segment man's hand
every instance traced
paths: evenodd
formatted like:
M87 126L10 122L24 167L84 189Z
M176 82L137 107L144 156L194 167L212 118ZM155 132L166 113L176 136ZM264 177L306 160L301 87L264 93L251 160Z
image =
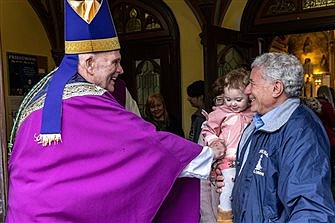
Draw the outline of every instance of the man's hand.
M212 170L210 176L210 180L212 184L212 185L216 187L216 192L221 194L222 190L221 188L224 187L224 176L223 176L221 171L218 166L219 165L214 165L212 168Z
M226 148L224 144L224 141L222 139L218 139L218 140L212 142L209 146L213 150L214 154L214 159L219 159L224 157L225 155Z

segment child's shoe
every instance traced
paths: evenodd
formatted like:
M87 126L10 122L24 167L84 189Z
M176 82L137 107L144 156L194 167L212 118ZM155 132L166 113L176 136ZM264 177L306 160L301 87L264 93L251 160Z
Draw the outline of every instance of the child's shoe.
M224 211L220 208L218 208L217 223L233 223L232 218L233 218L232 211Z

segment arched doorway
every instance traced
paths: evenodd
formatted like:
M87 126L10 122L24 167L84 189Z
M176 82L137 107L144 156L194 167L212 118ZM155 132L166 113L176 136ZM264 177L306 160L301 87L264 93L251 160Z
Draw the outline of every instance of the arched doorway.
M313 71L305 71L305 80L307 85L313 85L313 91L308 91L308 96L314 96L318 85L323 84L334 87L335 75L335 71L334 67L335 61L334 45L335 13L335 1L329 1L306 0L286 1L261 1L257 2L249 0L246 5L241 21L241 32L246 35L259 39L259 47L261 52L276 51L283 51L296 55L306 67L309 64L314 66ZM327 64L327 68L320 68L321 61Z
M177 23L172 12L164 2L145 0L141 1L129 0L119 0L113 1L109 0L110 6L121 45L122 63L125 73L121 77L126 83L131 93L138 103L140 110L143 111L144 104L148 95L159 91L165 99L169 113L181 121L181 93L180 60L179 32Z

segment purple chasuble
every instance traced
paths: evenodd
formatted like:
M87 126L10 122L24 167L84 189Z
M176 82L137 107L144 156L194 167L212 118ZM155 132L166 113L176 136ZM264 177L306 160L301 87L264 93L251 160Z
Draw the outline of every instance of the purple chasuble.
M9 200L6 222L26 223L31 222L60 222L97 223L110 222L121 223L138 222L142 223L151 222L199 222L199 185L197 179L185 178L177 178L184 167L202 151L200 146L178 136L165 132L156 132L155 127L119 105L109 92L98 95L73 96L63 100L62 107L62 143L52 145L47 147L43 147L35 142L34 138L40 131L42 112L39 104L25 116L17 131L12 154L9 161Z
M114 92L113 90L112 94L116 100L120 104L124 107L125 107L126 103L126 85L124 81L122 79L118 78L115 83L114 88Z

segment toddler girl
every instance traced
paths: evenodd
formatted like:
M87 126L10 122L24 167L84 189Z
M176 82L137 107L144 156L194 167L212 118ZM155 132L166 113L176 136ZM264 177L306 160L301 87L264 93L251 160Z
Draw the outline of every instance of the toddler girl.
M214 89L223 99L223 104L214 107L212 112L208 114L207 121L204 122L201 133L206 145L211 146L217 144L221 144L225 149L225 153L219 165L225 180L225 185L220 196L220 202L218 208L217 222L220 223L232 222L231 198L231 194L233 187L233 183L235 175L235 169L234 162L236 158L236 152L239 140L244 129L252 120L253 114L250 109L248 96L244 94L244 88L248 85L250 72L242 68L233 70L224 76L218 78L215 82L216 86Z

